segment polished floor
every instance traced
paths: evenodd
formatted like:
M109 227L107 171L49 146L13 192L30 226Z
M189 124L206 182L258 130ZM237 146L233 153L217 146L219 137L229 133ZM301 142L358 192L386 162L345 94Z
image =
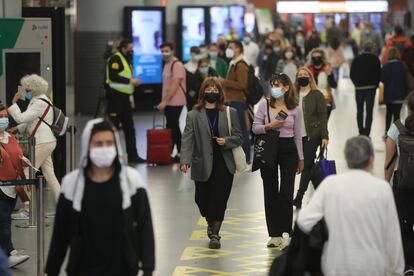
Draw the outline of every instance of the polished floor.
M280 253L276 250L266 249L266 243L268 239L264 218L263 193L260 175L256 172L236 174L226 216L222 229L222 250L211 250L207 248L208 240L205 231L205 221L201 219L193 199L194 195L194 188L189 176L181 173L177 165L156 167L143 165L136 167L147 182L156 237L156 270L154 276L173 275L266 275L271 261ZM335 94L338 108L333 112L329 123L330 141L328 157L335 160L339 173L346 170L346 166L343 156L343 149L347 138L358 134L356 123L356 111L353 87L349 79L342 79L338 90ZM16 248L25 250L31 257L29 261L13 270L13 275L19 276L28 275L36 275L36 231L32 229L21 229L13 226L13 240ZM385 108L375 105L374 120L371 136L374 144L376 156L374 173L379 176L383 175L384 149L382 138L385 130L384 125ZM144 114L135 116L137 132L137 140L140 155L145 157L146 147L146 129L152 126L152 114ZM52 229L53 219L46 219L50 225L46 229L46 248L47 250ZM76 125L82 127L88 118L76 117ZM48 193L47 211L53 211L53 205ZM305 200L313 193L310 187ZM63 268L61 275L65 275Z

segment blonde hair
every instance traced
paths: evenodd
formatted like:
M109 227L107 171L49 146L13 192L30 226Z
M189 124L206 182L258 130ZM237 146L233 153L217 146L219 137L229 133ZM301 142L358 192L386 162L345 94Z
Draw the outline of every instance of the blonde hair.
M29 90L30 90L33 96L38 96L43 94L47 94L48 88L48 82L45 80L40 76L36 74L31 74L33 75L27 75L23 77L20 81L21 84L24 89Z
M318 90L318 88L316 84L316 82L313 75L310 70L306 67L300 67L297 72L296 75L296 79L294 84L297 92L299 92L300 88L299 84L298 83L298 75L300 71L306 71L307 74L309 78L309 84L312 92L313 91Z
M306 65L306 67L310 67L314 65L312 59L312 55L315 53L320 53L322 58L322 61L324 65L328 64L327 57L326 53L325 52L322 48L315 48L311 50L311 51L308 55L308 59Z

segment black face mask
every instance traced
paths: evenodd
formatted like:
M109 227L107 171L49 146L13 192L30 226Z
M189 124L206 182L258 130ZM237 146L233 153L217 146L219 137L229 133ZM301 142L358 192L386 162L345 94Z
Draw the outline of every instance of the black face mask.
M204 96L204 100L211 104L217 102L217 101L219 98L219 93L205 93Z
M314 65L318 66L323 64L323 62L322 57L318 56L316 57L312 57L312 62L313 60Z
M128 60L132 61L133 56L133 52L127 52L126 57Z
M299 86L304 87L308 86L309 82L309 78L307 77L298 77L298 80L297 78Z

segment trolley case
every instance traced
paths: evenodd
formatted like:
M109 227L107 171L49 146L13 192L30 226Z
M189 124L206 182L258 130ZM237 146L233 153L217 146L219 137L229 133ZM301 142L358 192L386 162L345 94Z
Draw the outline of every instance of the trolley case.
M153 117L153 128L147 130L147 163L161 165L169 165L171 162L172 135L171 129L165 128L164 117L163 118L163 125L155 125L156 110L154 110Z

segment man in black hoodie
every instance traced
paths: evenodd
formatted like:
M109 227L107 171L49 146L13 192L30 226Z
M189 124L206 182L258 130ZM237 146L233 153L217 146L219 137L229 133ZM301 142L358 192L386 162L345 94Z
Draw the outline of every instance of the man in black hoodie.
M357 121L360 135L365 135L369 137L373 118L373 109L376 90L379 84L381 75L381 65L378 56L373 54L374 47L375 45L370 41L365 43L364 48L364 52L359 55L353 60L350 71L350 78L355 86L357 109ZM365 126L364 124L364 105L366 109L366 113Z
M61 193L57 206L53 233L45 272L50 276L56 276L60 274L61 267L67 252L70 247L66 271L68 276L135 276L142 270L144 276L151 276L155 266L154 237L150 208L144 182L139 173L136 169L126 166L126 158L122 150L118 133L110 123L101 119L96 119L88 122L82 134L82 144L80 164L78 169L66 175L63 179Z

